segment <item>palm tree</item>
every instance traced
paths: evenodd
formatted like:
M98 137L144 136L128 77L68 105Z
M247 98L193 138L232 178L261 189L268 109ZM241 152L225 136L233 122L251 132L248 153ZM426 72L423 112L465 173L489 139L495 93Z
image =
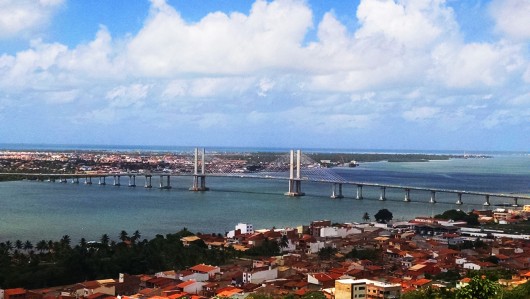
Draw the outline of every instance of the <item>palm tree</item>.
M107 246L108 246L110 239L108 235L107 234L103 234L100 240L102 244L102 245Z
M10 251L13 249L13 245L11 241L7 240L5 243L7 251L9 252Z
M16 240L15 243L15 248L19 250L21 250L23 247L23 242L20 240Z
M31 250L33 247L33 245L28 239L24 244L23 246L24 250Z
M137 230L133 233L133 241L137 241L140 240L141 236L140 232Z
M70 247L71 239L69 235L64 235L61 239L60 241L61 245L65 246L66 247Z
M370 217L368 213L366 212L365 212L362 218L364 222L365 221L366 222L370 220Z
M41 253L42 253L46 250L48 249L48 245L46 241L44 240L39 241L36 245L36 249Z
M119 238L122 242L126 242L124 241L128 240L129 236L128 238L128 233L124 230L123 229L120 233Z
M81 248L86 248L87 246L87 242L85 238L81 238L80 242L79 244Z

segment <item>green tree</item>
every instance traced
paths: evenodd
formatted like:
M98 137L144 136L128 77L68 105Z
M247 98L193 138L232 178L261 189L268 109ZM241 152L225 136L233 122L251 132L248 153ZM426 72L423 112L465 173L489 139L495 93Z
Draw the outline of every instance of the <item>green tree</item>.
M473 277L467 286L460 288L456 293L456 299L488 299L495 298L496 294L500 292L500 285L494 281L490 280L484 276L480 276L476 275L478 276Z
M393 219L393 215L389 210L385 209L380 209L374 216L376 221L380 223L387 223Z
M369 215L367 212L365 212L362 218L364 222L368 222L370 220L370 216Z

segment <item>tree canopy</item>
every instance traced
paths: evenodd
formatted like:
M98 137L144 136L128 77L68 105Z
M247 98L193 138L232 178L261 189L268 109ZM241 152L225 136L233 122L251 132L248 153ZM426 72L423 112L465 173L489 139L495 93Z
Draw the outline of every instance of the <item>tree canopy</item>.
M393 215L389 210L385 209L380 209L374 216L375 220L380 223L387 223L393 219Z

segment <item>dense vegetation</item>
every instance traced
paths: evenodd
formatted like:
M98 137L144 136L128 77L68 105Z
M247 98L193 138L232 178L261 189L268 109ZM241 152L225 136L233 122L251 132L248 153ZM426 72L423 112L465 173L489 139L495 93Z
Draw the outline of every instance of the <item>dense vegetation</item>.
M527 282L512 289L507 289L498 284L495 280L483 275L475 275L468 284L459 289L437 288L430 287L428 288L416 290L402 295L401 299L423 299L427 298L438 299L519 299L530 298L530 282Z
M467 222L468 225L479 225L478 217L479 216L473 213L466 213L460 210L451 209L453 210L448 210L441 214L438 214L433 217L436 219L452 220L457 221L463 221Z
M124 231L120 232L118 242L112 241L107 234L102 235L98 243L88 242L83 238L77 245L71 245L71 238L66 234L60 241L49 241L43 240L33 244L29 241L24 242L19 240L14 242L8 241L0 243L0 284L3 288L24 287L30 289L69 284L82 281L105 278L115 278L120 273L138 274L145 273L149 274L171 269L180 270L201 263L216 265L226 264L231 258L240 257L242 253L231 248L217 249L208 249L202 240L197 241L188 246L184 246L180 238L192 235L186 228L177 233L164 236L158 235L150 240L141 240L141 234L137 231L130 236ZM274 241L266 241L263 246L256 247L245 255L271 256L279 253L279 245Z

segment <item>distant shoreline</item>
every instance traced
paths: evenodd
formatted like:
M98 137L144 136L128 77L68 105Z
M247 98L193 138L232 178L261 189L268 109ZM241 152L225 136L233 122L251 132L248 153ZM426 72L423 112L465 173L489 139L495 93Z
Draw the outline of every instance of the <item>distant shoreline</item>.
M453 155L459 156L468 155L485 155L489 156L498 155L528 155L529 153L525 151L474 150L464 150L460 149L450 150L418 149L377 149L355 148L316 148L306 147L290 148L284 147L220 146L198 146L205 147L207 152L220 153L247 153L251 152L282 153L287 152L292 149L300 149L305 153L354 154L410 154ZM101 145L79 144L41 144L19 143L0 143L0 151L35 151L58 152L110 152L131 153L146 152L173 153L192 152L196 146L144 145Z

